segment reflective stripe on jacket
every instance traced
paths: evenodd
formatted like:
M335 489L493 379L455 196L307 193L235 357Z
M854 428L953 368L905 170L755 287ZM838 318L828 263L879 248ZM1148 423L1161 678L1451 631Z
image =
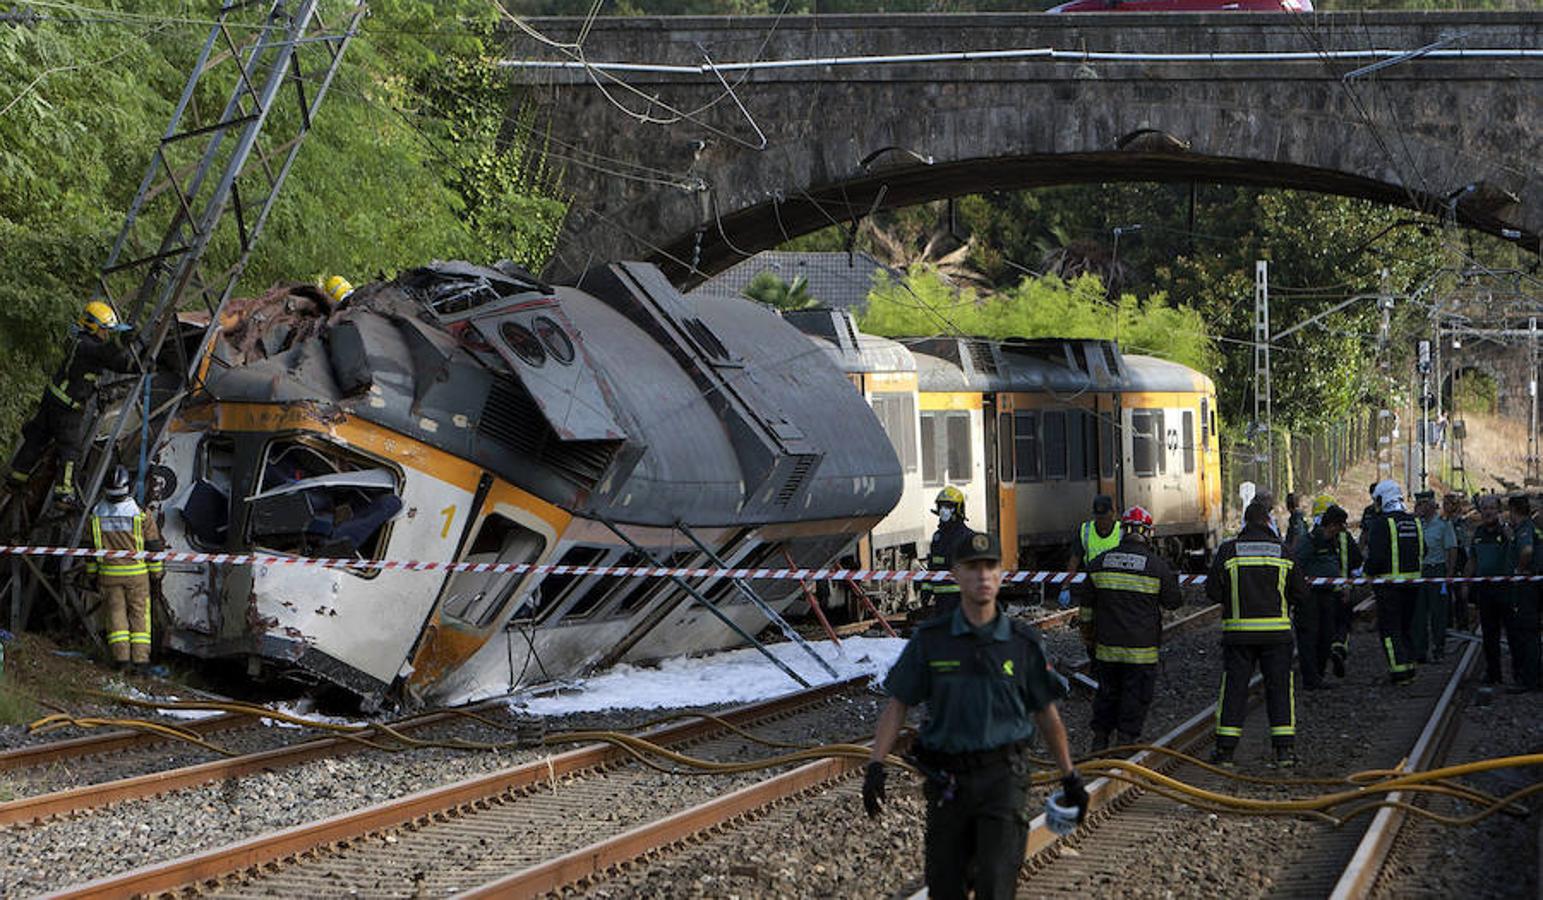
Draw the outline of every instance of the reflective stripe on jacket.
M1223 640L1235 643L1268 642L1291 639L1291 608L1304 599L1307 588L1301 574L1279 539L1267 527L1252 525L1244 528L1237 538L1226 542L1218 549L1206 585L1207 597L1223 606Z
M1120 525L1116 523L1110 535L1104 536L1098 534L1095 520L1087 520L1082 525L1080 531L1080 541L1083 552L1083 564L1090 563L1100 555L1120 545L1123 531Z
M1092 657L1103 662L1150 664L1157 662L1162 629L1161 608L1175 609L1183 603L1177 579L1165 560L1153 553L1149 545L1138 537L1129 535L1113 549L1102 553L1090 563L1087 579L1075 586L1085 638L1093 643Z
M131 499L120 501L102 501L93 508L90 520L92 545L95 549L140 552L165 548L153 518ZM109 577L145 576L163 572L163 563L136 559L93 558L86 565L86 573Z

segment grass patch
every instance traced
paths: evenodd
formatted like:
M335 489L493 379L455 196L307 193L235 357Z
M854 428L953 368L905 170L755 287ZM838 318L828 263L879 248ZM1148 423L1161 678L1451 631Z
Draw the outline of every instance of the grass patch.
M0 724L9 725L24 725L34 721L42 715L40 706L29 696L21 692L6 681L0 681ZM0 797L2 797L5 789L4 785L0 783Z

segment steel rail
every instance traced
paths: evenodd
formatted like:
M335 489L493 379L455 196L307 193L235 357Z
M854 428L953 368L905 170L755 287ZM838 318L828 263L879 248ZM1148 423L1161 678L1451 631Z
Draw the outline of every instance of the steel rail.
M0 827L36 821L53 816L91 810L122 801L141 799L205 784L293 766L319 758L340 756L370 748L358 739L390 739L383 730L371 728L343 737L325 737L252 753L25 797L0 803ZM388 724L395 731L408 732L460 718L456 710L425 714ZM480 704L470 710L491 708L489 704Z
M460 898L528 897L557 892L564 886L684 840L749 813L754 812L856 771L864 761L842 756L813 762L612 837L565 854L453 896Z
M1331 900L1350 900L1369 897L1381 873L1400 830L1410 816L1405 810L1386 805L1378 811L1330 896ZM1480 650L1479 644L1469 643L1452 673L1425 726L1399 771L1409 773L1430 769L1443 757L1455 732L1461 685L1477 666ZM1387 796L1387 803L1410 802L1412 793L1399 791Z
M48 895L60 898L111 898L173 890L192 884L219 879L229 874L470 805L573 773L631 759L627 751L612 744L590 744L556 755L311 822L301 824L214 849L104 877ZM864 675L737 708L720 717L737 726L781 715L846 692L868 680ZM715 734L721 729L716 722L699 719L651 730L643 736L660 745L673 745Z
M0 752L0 772L42 766L66 759L74 759L172 742L176 739L160 733L125 729L115 730L73 738L53 740ZM176 723L175 727L201 736L248 726L256 722L256 717L245 714L222 714L206 718Z

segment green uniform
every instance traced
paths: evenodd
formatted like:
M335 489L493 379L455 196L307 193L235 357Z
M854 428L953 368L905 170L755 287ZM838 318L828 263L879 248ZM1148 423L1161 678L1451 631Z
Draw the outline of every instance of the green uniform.
M1477 610L1486 667L1484 682L1498 685L1502 679L1502 635L1508 617L1510 589L1505 583L1480 583L1473 586L1472 592ZM1473 531L1469 540L1468 551L1475 576L1511 575L1513 564L1510 533L1501 522L1492 527L1480 523Z
M885 691L906 706L926 705L926 717L915 754L929 774L925 791L927 799L926 878L931 897L938 898L964 897L972 884L976 898L1012 897L1026 846L1027 828L1031 817L1028 743L1035 731L1032 716L1066 695L1067 683L1050 667L1034 628L1001 615L980 630L972 627L959 610L950 616L935 618L919 626L884 681Z
M1534 689L1543 689L1543 647L1540 643L1540 625L1538 583L1524 582L1511 586L1506 622L1507 643L1511 646L1513 678L1518 685ZM1534 524L1530 518L1512 526L1512 541L1508 560L1512 573L1521 575L1538 574L1543 567L1543 547L1539 547ZM1529 572L1521 563L1521 554L1528 547L1534 548Z

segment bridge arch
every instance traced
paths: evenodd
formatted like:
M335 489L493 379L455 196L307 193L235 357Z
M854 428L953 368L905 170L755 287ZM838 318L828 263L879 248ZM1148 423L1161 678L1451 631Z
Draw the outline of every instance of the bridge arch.
M690 283L792 237L871 212L967 193L1093 181L1201 181L1321 191L1455 214L1460 221L1531 244L1543 230L1543 181L1530 154L1543 127L1543 58L1506 60L1424 59L1385 69L1370 81L1346 83L1339 77L1354 65L1321 60L1176 62L1016 60L819 66L740 73L629 72L625 90L592 71L517 68L519 104L544 104L553 154L565 162L575 203L549 275L570 278L597 260L642 257L659 262L677 283ZM663 62L687 66L754 57L775 59L901 55L918 52L1053 47L1136 53L1288 53L1423 46L1461 28L1468 48L1538 48L1543 18L1535 14L1355 14L1332 15L977 15L783 18L665 18L601 20L584 37L585 59ZM578 33L578 20L543 20L536 25L555 39ZM617 105L661 119L697 112L669 125L641 123ZM556 51L516 43L518 53L557 57Z

